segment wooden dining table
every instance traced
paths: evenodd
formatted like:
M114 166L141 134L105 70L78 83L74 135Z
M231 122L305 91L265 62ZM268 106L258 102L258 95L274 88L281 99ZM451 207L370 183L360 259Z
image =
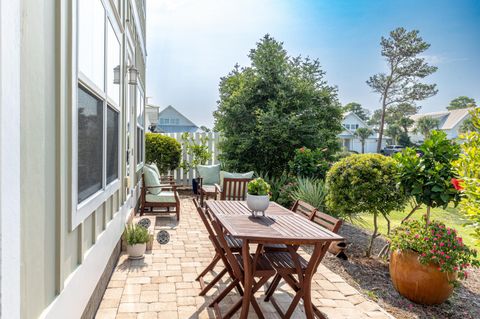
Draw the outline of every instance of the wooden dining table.
M291 308L286 313L291 314L301 298L304 302L306 318L323 317L319 311L314 311L311 295L311 287L312 279L331 242L344 239L342 237L274 202L270 202L269 206L265 212L265 216L258 216L254 217L244 201L221 201L207 200L206 206L213 216L228 234L243 241L242 248L244 275L244 285L245 289L243 297L240 318L246 319L248 315L250 300L252 296L252 290L246 287L253 287L254 283L252 263L257 258L246 258L250 253L250 244L257 244L256 254L262 250L257 248L272 244L282 244L288 247L294 261L298 266L298 255L297 250L300 245L313 245L313 251L308 261L308 265L304 271L297 267L298 280L301 284L292 301Z

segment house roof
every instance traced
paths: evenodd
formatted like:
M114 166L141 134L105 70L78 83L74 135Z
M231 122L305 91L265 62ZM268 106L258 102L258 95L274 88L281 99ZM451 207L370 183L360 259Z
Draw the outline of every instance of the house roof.
M159 112L159 118L161 117L162 113L163 113L168 110L172 110L177 113L179 117L183 118L186 122L190 124L190 126L193 126L197 128L199 127L195 124L185 116L172 106L170 105L168 106Z
M416 122L421 118L426 117L430 117L438 119L440 122L439 129L443 130L447 130L452 129L456 126L469 115L469 112L474 108L467 108L463 109L459 109L448 111L433 112L429 113L417 114L411 116L410 118Z

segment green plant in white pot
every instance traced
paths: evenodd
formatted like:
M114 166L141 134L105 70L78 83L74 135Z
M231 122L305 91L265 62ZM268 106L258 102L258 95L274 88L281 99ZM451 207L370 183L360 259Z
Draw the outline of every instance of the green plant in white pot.
M127 225L124 234L127 245L127 253L130 259L138 259L143 258L146 250L146 244L150 238L148 231L145 227L137 225Z
M264 217L265 215L265 210L269 207L270 189L270 185L261 178L256 178L248 183L247 200L246 200L248 208L252 211L252 215L255 217L257 213L261 212Z

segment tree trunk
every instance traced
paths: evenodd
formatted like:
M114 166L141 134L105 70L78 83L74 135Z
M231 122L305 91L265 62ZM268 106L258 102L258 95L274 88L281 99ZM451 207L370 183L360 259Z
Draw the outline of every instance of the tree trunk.
M370 242L366 252L366 257L370 257L372 252L373 246L373 245L375 238L379 236L378 231L377 216L377 212L374 212L374 230L370 239Z
M365 141L362 141L361 146L362 144L362 154L364 154L364 151Z
M429 206L427 206L426 217L426 229L428 229L428 227L430 220L430 211L431 207Z
M384 215L384 218L387 222L387 235L390 235L391 225L390 219L386 216L388 215Z
M409 214L403 219L402 218L401 224L403 224L406 220L410 218L413 213L421 207L421 206L422 205L417 203L415 207L413 207Z
M383 95L382 100L382 112L380 125L378 138L377 147L377 153L380 153L382 144L383 133L384 129L385 119L386 108L385 101L385 95Z

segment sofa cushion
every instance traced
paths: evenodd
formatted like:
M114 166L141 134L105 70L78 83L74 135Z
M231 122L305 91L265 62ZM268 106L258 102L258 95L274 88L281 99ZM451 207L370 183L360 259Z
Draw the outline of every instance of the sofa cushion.
M220 164L216 164L218 165L199 165L197 166L197 170L199 174L203 179L203 185L211 185L218 184L220 181Z
M247 178L252 178L254 173L254 171L252 171L244 173L233 173L224 171L220 171L220 185L222 188L223 190L223 182L224 178L242 178L240 179Z
M176 203L176 200L174 192L166 191L162 191L157 194L147 194L146 196L146 200L147 202L164 203Z
M143 169L145 184L146 187L155 187L153 188L147 188L148 192L155 195L161 192L161 188L162 184L161 185L159 177L158 175L153 168L152 168L148 165L144 165Z
M146 164L146 166L148 166L154 170L160 178L161 175L157 166L155 163L149 163L151 164Z

